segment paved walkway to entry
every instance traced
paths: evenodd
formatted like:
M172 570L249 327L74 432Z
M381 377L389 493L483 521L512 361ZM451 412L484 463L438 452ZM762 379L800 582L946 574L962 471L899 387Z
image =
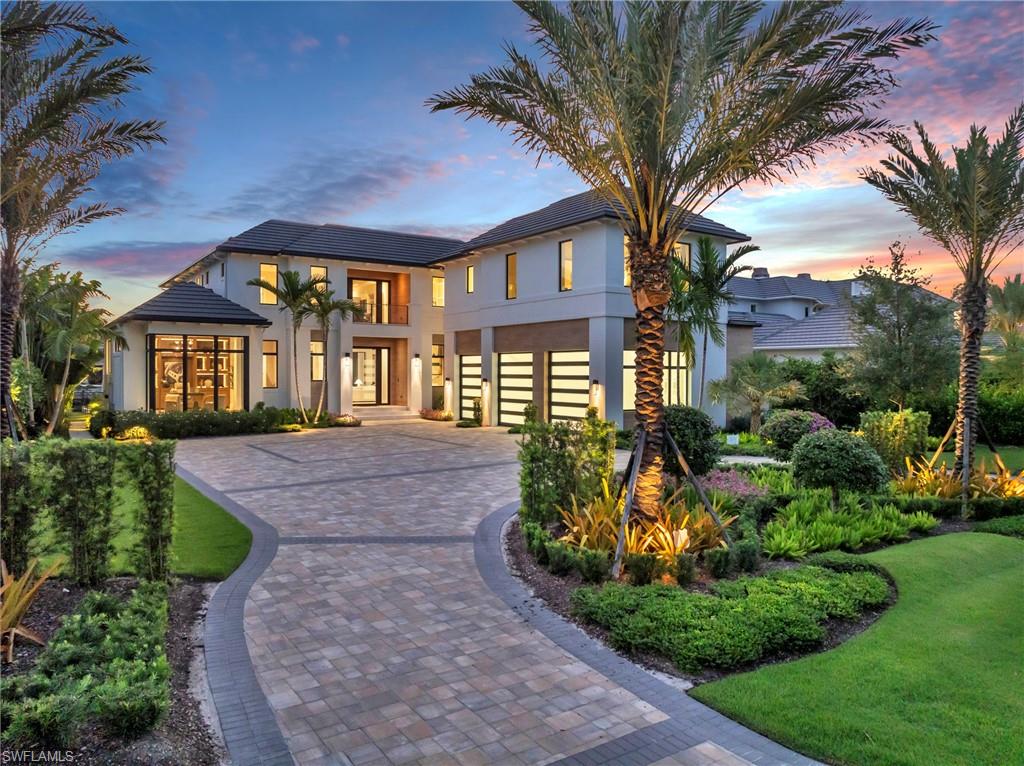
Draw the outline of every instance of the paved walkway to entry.
M238 764L599 764L808 764L813 763L711 711L675 687L612 653L537 603L507 571L501 558L500 529L514 511L518 492L515 438L495 429L456 429L450 424L416 422L285 434L181 441L177 455L181 474L245 522L254 532L254 546L244 565L215 592L207 617L206 652L211 689L229 752Z

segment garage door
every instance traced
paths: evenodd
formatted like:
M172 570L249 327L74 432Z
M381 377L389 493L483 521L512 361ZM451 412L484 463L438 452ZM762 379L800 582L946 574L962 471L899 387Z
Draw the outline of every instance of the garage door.
M462 419L470 419L474 416L473 405L474 399L481 397L481 388L482 368L480 355L459 355L459 394L460 398L458 412L458 417Z
M564 352L553 352L549 354L548 396L550 420L579 420L585 417L590 398L589 351L566 351Z
M533 399L533 353L499 353L499 402L498 425L517 425L524 423L524 409Z

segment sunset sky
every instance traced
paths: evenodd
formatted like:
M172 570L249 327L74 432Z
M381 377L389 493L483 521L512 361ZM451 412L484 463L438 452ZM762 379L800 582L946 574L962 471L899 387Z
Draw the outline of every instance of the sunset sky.
M471 74L502 61L501 42L529 45L522 13L507 3L128 3L89 4L116 25L155 69L125 106L128 113L167 120L167 145L108 167L96 183L96 195L129 211L53 241L41 256L101 279L112 298L111 310L120 313L157 292L157 284L220 242L268 218L337 223L469 237L500 222L586 188L570 171L555 163L538 166L494 126L448 114L431 115L422 103L433 93L465 82ZM808 271L820 278L849 276L868 256L885 257L887 243L897 238L908 240L907 250L944 293L955 284L955 267L905 217L857 177L857 170L885 156L882 146L823 157L817 168L775 188L746 189L719 202L707 215L750 235L763 250L749 260L778 274ZM936 42L897 61L899 83L884 112L902 126L921 120L940 147L963 142L971 122L986 126L997 135L1013 107L1024 99L1024 2L880 3L866 4L878 24L903 16L926 16L941 25ZM1024 256L1018 251L1000 269L1005 274L1023 270Z

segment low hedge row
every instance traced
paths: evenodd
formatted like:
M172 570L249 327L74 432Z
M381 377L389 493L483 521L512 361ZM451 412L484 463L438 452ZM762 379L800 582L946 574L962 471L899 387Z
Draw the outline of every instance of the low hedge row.
M1024 515L1020 515L1001 518L997 518L982 522L974 526L973 531L1024 538Z
M959 518L961 511L961 501L957 499L949 499L926 496L906 495L887 495L869 496L865 495L862 500L867 504L884 505L893 505L902 513L909 514L924 512L939 518ZM968 507L973 518L978 521L1024 514L1024 498L1003 498L979 497L969 500ZM769 520L775 511L804 496L804 493L771 493L765 496L749 498L743 501L744 509L753 517L763 522Z
M100 410L90 416L89 431L96 438L132 437L134 431L143 436L142 428L156 438L177 439L198 436L221 436L275 432L283 426L301 423L301 415L298 409L266 407L259 405L248 411L220 411L198 410L160 413L140 410L122 411Z
M78 731L86 721L96 722L111 735L132 739L154 728L166 714L170 698L169 680L171 673L164 649L167 626L167 588L163 583L146 583L139 586L127 602L97 591L87 595L74 615L68 616L40 654L32 671L4 681L3 737L6 744L33 747L67 748L75 743Z

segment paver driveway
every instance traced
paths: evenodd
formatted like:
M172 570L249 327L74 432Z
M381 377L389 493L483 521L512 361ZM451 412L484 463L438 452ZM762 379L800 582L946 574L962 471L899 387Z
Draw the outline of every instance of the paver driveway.
M217 590L208 615L207 658L214 699L232 758L238 763L358 764L531 764L554 763L720 764L765 763L810 763L707 709L670 686L614 656L531 601L506 572L500 558L498 531L518 494L515 438L493 429L455 429L449 424L407 422L350 429L184 441L177 447L181 473L254 528L254 548L243 567Z

